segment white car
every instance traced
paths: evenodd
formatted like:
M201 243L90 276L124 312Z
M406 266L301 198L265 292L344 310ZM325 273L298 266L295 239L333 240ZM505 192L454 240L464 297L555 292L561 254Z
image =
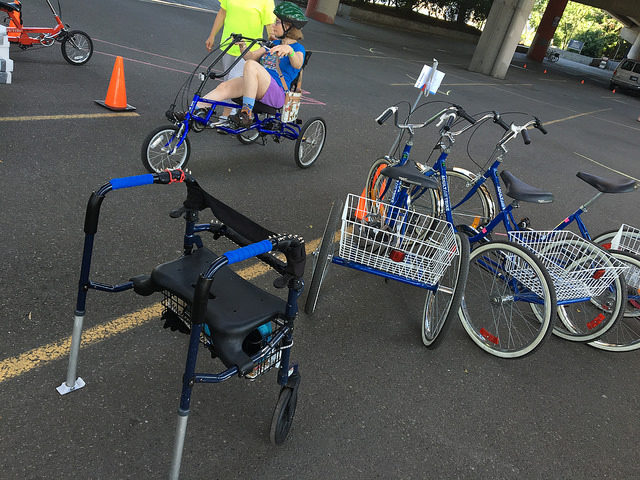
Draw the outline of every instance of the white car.
M612 90L618 87L633 90L640 91L640 60L624 59L626 60L621 61L614 71L610 80L610 89Z

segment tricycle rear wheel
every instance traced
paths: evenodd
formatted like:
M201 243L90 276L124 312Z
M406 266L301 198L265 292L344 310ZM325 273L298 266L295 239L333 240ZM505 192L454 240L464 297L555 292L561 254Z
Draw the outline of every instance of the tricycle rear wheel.
M313 164L320 154L324 145L326 137L326 123L322 118L318 117L309 120L305 123L301 130L295 146L295 160L297 165L301 168L308 168Z

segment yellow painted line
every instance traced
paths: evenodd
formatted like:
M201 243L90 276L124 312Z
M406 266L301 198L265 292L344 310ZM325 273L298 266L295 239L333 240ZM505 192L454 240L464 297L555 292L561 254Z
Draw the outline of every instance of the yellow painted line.
M626 177L635 181L640 182L640 179L638 179L632 176L619 171L612 168L606 165L588 157L579 153L575 152L573 152L574 154L587 160L611 171Z
M612 108L605 108L607 109L602 109L589 112L586 112L559 119L544 122L543 125L546 125L545 126L570 120L575 119L580 117L594 114L612 110Z
M15 121L19 122L26 121L55 120L82 119L104 118L115 117L128 117L141 116L135 112L114 112L112 113L88 114L53 115L28 116L8 117L0 117L0 122L8 122Z
M66 338L43 346L38 347L14 357L8 358L0 361L0 383L23 374L68 355L71 343L71 337ZM150 306L88 329L82 330L81 347L82 348L98 343L142 325L161 316L162 306L159 302ZM251 280L274 270L262 263L258 263L240 270L236 273L247 280ZM320 242L320 238L305 244L308 252L312 252Z

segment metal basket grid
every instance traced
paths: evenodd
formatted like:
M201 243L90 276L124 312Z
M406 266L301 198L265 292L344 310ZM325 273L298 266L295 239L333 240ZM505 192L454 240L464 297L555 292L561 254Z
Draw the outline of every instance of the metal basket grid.
M191 305L187 302L173 293L163 289L163 299L161 303L164 308L163 314L167 311L173 312L190 330L191 326ZM273 347L267 355L255 366L253 370L245 376L249 379L254 379L275 367L279 367L282 354L282 347L279 345ZM200 337L200 341L203 345L212 347L212 342L210 337L204 328ZM261 348L265 347L273 334L272 332L268 337L264 338L263 344ZM279 327L275 322L271 322L271 330L275 332Z
M433 285L437 283L453 260L459 253L452 225L446 221L353 194L349 194L343 210L339 255L344 259L423 284Z
M615 250L619 250L635 254L640 256L640 229L630 226L626 224L622 224L620 228L611 243L611 249Z
M254 369L245 376L249 379L253 379L259 376L264 374L269 371L273 368L279 368L282 354L282 347L274 347L269 354L264 357L254 368Z
M596 297L602 294L627 267L624 263L614 258L599 247L570 231L523 231L508 233L511 240L522 245L534 253L543 263L552 279L558 301L566 301L575 299ZM516 278L530 288L524 281L514 274Z

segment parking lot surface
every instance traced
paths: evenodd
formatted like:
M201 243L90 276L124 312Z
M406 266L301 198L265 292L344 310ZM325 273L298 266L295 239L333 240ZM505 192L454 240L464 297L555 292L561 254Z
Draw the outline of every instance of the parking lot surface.
M88 386L61 398L54 388L64 381L82 249L84 212L90 193L111 178L144 173L139 154L146 133L165 123L164 114L184 81L206 54L204 46L215 12L197 9L151 1L89 0L63 3L63 20L93 37L95 54L88 64L76 68L64 62L58 47L9 53L14 61L13 84L0 86L0 243L3 253L0 337L0 465L3 479L46 478L159 478L168 471L188 337L161 328L156 297L89 292L85 324L87 344L80 351L78 372ZM196 385L183 459L182 478L357 478L636 478L640 473L638 447L640 382L638 353L614 354L552 337L534 355L511 362L482 353L457 323L439 350L425 350L418 333L425 291L334 266L325 281L315 315L299 314L292 354L302 374L298 408L289 440L278 448L268 442L268 428L278 391L274 374L253 382L234 379L220 385ZM295 167L293 141L244 146L234 138L209 131L191 137L193 151L188 166L205 190L272 230L303 235L310 246L317 245L332 201L361 191L369 165L388 151L397 133L389 123L380 128L373 119L389 105L416 100L414 82L423 65L437 59L445 77L439 93L427 100L456 102L470 112L524 112L540 117L550 134L533 133L531 146L512 141L505 167L530 184L555 193L554 204L521 207L537 229L551 228L591 195L592 188L574 176L577 171L639 179L640 98L609 91L602 73L560 64L530 64L518 55L504 81L466 71L475 46L452 39L381 28L338 17L334 26L311 21L305 28L304 47L314 52L304 76L303 119L321 115L328 124L327 143L317 163L307 171ZM183 224L167 215L185 199L183 185L153 186L112 192L104 202L97 239L92 279L112 284L129 279L181 254ZM640 225L637 193L602 197L584 218L595 233L626 223ZM490 124L456 143L448 164L479 171L501 132ZM124 57L127 101L137 108L134 115L112 117L93 100L104 99L116 56ZM413 158L426 158L438 134L435 129L417 135ZM48 24L48 12L31 2L24 7L25 22ZM216 372L221 366L203 353L197 369ZM258 274L254 280L267 289L274 277ZM425 119L440 106L423 107Z

